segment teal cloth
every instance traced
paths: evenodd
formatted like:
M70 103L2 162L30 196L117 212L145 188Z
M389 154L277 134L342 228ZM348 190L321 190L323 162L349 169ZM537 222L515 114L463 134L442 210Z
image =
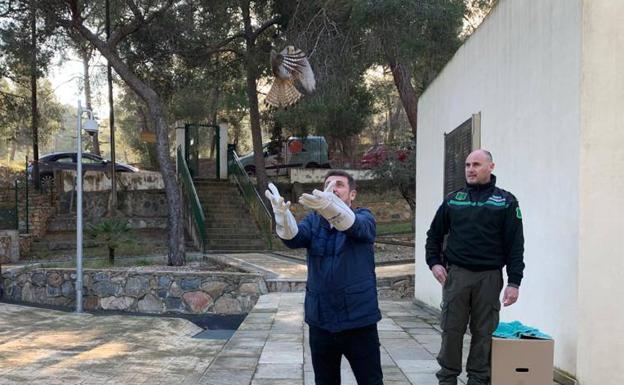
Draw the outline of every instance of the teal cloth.
M493 337L503 338L510 339L533 338L538 339L552 339L550 336L533 327L524 325L518 321L514 321L510 322L500 322L497 328L493 333Z

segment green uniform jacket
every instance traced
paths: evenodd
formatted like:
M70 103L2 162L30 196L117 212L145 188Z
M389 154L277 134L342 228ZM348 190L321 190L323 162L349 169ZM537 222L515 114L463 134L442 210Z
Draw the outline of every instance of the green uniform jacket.
M520 286L525 265L523 261L524 243L522 218L517 199L510 193L495 186L496 177L492 174L490 183L483 185L469 185L448 195L437 211L427 235L426 248L426 261L430 268L436 264L447 265L456 265L474 271L481 271L499 269L506 265L509 284ZM443 245L448 234L444 251Z

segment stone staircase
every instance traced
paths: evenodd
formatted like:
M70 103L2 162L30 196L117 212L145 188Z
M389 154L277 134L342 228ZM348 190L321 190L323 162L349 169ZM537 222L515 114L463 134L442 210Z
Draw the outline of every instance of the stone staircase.
M195 185L205 216L208 242L207 249L211 251L258 251L266 249L266 244L258 227L236 185L228 181L196 180Z

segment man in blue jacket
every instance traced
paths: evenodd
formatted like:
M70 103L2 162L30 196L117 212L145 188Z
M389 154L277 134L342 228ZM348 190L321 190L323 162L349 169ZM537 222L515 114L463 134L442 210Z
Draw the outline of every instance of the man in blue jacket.
M271 202L275 217L277 234L288 248L307 248L308 279L305 300L305 320L309 327L309 340L316 385L340 385L340 363L343 355L347 358L359 385L383 385L377 323L382 318L378 307L374 258L374 242L376 234L375 220L369 209L361 208L352 209L351 205L356 196L355 182L351 175L343 171L334 170L325 176L324 191L314 190L312 194L304 194L298 199L301 204L313 211L298 224L289 209L291 202L285 202L274 185L270 184L265 194Z

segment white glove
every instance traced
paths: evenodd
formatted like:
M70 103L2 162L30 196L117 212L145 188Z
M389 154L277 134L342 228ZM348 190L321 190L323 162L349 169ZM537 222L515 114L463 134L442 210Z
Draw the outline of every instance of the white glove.
M355 213L337 196L332 192L336 181L331 181L324 191L314 190L312 194L308 194L304 193L299 199L299 203L309 209L315 210L326 219L333 226L340 231L344 231L350 228L353 224L355 220Z
M265 192L265 195L271 203L275 217L276 229L277 235L282 239L289 240L295 237L298 232L298 227L295 219L290 209L291 202L285 202L283 198L276 187L273 183L269 183L268 188Z

